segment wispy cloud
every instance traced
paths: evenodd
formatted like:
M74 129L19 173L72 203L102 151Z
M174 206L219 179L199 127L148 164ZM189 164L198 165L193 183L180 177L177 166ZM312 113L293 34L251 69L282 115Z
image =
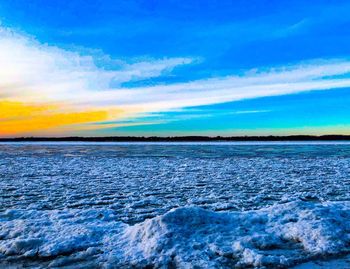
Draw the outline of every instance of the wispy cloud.
M262 113L266 113L271 111L269 110L241 110L243 111L237 111L232 113L235 114L247 114Z
M110 103L109 100L119 100L121 106L127 108L132 108L140 110L144 112L161 111L172 109L205 105L234 101L245 99L296 93L305 91L318 90L325 90L350 86L350 78L337 79L331 77L350 73L350 62L343 60L333 60L331 61L318 61L311 63L302 64L285 67L260 70L253 70L239 76L231 76L199 80L186 83L182 83L167 85L134 88L131 90L125 88L116 90L116 89L98 93L92 93L89 97L89 101L96 100L103 103Z
M107 55L103 60L106 66L112 66L112 68L98 67L95 62L94 55L85 55L40 43L31 37L19 34L7 29L0 28L0 61L1 65L0 76L0 86L2 96L6 96L18 98L26 97L35 101L52 100L62 100L66 101L75 96L81 96L89 93L90 91L97 92L109 90L113 87L119 87L120 83L142 79L156 77L166 72L170 71L177 66L185 64L189 64L192 60L188 58L176 58L150 59L128 62L110 59ZM101 56L99 55L97 60L101 63Z
M163 85L127 88L121 85L126 82L161 76L177 67L192 63L194 59L185 57L156 59L143 59L128 61L115 60L106 55L102 57L106 67L101 64L101 54L97 60L95 55L87 55L40 43L36 40L23 34L16 33L8 29L0 28L0 100L43 105L54 104L58 113L69 112L104 111L107 116L102 120L114 120L121 117L137 117L143 113L153 113L198 106L234 101L245 99L288 94L316 90L326 90L345 87L350 87L350 79L345 75L350 74L350 61L346 59L328 60L318 60L281 67L265 68L259 68L242 73L229 76L196 80L184 83L174 83ZM85 122L96 121L95 117ZM76 124L69 120L67 124ZM79 124L85 123L78 120Z

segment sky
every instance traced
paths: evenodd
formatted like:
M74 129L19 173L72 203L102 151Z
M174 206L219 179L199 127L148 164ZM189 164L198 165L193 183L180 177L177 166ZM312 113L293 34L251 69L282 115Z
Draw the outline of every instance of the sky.
M67 0L57 1L35 0L1 0L0 5L0 137L41 136L169 136L187 135L234 136L240 135L350 134L350 1L281 1L171 0Z

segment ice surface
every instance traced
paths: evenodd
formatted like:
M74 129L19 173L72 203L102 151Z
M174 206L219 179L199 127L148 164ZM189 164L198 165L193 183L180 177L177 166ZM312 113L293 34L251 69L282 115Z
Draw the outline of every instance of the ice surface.
M133 267L184 268L268 268L297 266L297 268L349 268L350 226L350 144L311 145L275 144L242 145L230 144L171 145L147 144L138 145L62 144L0 144L0 268L19 268L28 266L35 268L127 268Z
M94 268L129 268L133 266L140 268L150 266L157 268L280 268L309 263L318 259L338 258L350 253L350 202L330 202L294 201L258 210L241 212L215 212L192 206L173 209L163 215L132 225L128 225L116 220L115 213L111 210L96 209L88 210L81 209L41 211L35 210L8 210L0 215L0 265L5 268L19 264L41 268L49 267Z
M38 209L38 210L107 208L115 211L119 220L129 223L136 223L165 213L172 208L181 206L194 205L216 211L246 210L263 208L287 197L316 196L323 200L350 200L350 145L286 144L267 144L249 145L223 144L175 145L143 144L139 145L109 144L72 144L66 145L56 144L0 144L0 210L13 209Z

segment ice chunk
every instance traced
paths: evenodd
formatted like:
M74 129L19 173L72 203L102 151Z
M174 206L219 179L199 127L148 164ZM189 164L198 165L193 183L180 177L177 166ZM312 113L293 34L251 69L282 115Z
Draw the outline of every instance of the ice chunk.
M80 209L55 211L21 210L8 210L0 215L0 266L31 265L38 267L95 267L116 268L133 266L138 267L152 266L156 268L217 268L248 267L261 268L301 266L310 264L319 259L325 260L348 255L350 251L350 202L334 202L304 201L300 200L272 206L259 210L240 212L227 212L219 213L193 206L176 208L167 213L134 225L123 224L115 219L113 210L97 209L86 210Z
M227 213L216 213L196 207L186 207L175 209L163 215L126 228L119 240L117 248L122 250L113 254L120 257L123 264L136 264L151 265L162 268L173 266L183 268L191 267L208 268L239 266L244 267L272 267L277 266L288 267L311 260L345 254L350 251L350 203L320 203L299 201L273 206L265 209L254 211Z

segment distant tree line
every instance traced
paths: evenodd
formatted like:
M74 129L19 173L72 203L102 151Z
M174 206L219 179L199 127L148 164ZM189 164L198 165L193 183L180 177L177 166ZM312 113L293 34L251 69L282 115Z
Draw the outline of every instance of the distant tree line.
M120 136L98 137L79 137L75 136L69 137L27 137L5 138L1 138L0 141L5 142L22 142L29 141L27 142L44 141L58 141L56 142L62 141L69 142L67 141L96 142L195 142L218 141L350 141L350 135L324 135L320 136L306 135L291 135L289 136L234 136L230 137L220 136L216 136L212 137L208 136L172 136L166 137L152 136L148 137L142 136Z

